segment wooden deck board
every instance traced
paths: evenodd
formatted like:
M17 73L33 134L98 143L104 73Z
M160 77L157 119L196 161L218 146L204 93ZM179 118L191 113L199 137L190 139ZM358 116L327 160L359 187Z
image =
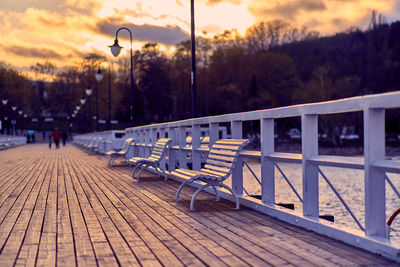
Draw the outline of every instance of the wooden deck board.
M212 195L205 193L199 194L195 212L189 211L189 201L195 189L187 187L182 191L179 203L175 203L175 192L180 184L170 180L166 181L149 173L144 173L140 183L130 177L133 168L121 165L111 168L107 167L107 158L99 155L89 155L72 146L62 147L58 150L49 150L47 146L38 144L23 146L7 150L0 151L0 263L5 266L137 266L184 266L188 265L205 266L283 266L329 266L394 265L391 261L326 237L296 227L244 207L234 211L234 204L224 200L217 203Z

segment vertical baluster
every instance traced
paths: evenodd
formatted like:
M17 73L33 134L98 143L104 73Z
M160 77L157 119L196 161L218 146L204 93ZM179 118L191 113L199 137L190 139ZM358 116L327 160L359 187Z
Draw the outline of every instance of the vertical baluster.
M239 157L235 167L232 173L232 188L234 192L238 195L243 195L243 160ZM242 139L243 132L242 129L242 121L232 121L231 124L231 130L232 138L235 139Z
M197 152L197 148L199 148L201 144L200 139L201 132L200 131L200 126L199 124L195 124L193 125L192 126L192 165L193 170L200 170L201 168L201 156L200 152Z
M144 130L139 130L140 138L140 142L139 153L140 157L145 157L145 146L144 148L145 140L145 134Z
M303 188L303 215L306 216L311 217L315 219L319 218L319 199L318 176L318 167L310 163L309 160L311 158L318 155L318 116L314 114L310 115L302 115L302 122L301 126L302 130L302 166Z
M365 176L365 221L366 235L371 236L377 236L386 237L385 221L386 217L385 202L385 173L375 169L370 165L376 160L381 160L385 158L385 110L382 108L376 109L364 109L364 148L365 162L364 166Z
M159 138L165 138L166 136L166 129L164 128L160 128L159 131ZM165 157L160 161L160 165L163 170L166 170L166 162Z
M172 140L169 146L168 154L169 158L168 163L168 170L170 171L174 170L177 162L177 155L176 157L177 151L174 150L170 148L178 144L177 129L178 128L170 127L168 129L168 135Z
M185 150L184 149L186 145L186 128L185 126L181 126L177 129L179 129L179 167L182 168L187 168L187 154Z
M274 205L275 203L275 182L274 161L266 158L266 156L274 152L274 119L269 118L261 119L261 168L262 198L262 202L267 204Z
M145 156L146 157L150 156L151 151L149 147L148 147L151 143L151 130L147 128L145 131L145 148L144 152Z
M209 146L211 147L219 138L219 123L210 123L209 125L210 141Z
M153 146L156 142L158 138L157 137L157 133L158 129L156 128L152 128L151 131L151 139L150 144ZM150 149L151 151L151 148Z
M139 150L140 138L140 134L139 130L135 130L134 133L134 137L137 145L134 146L133 152L135 157L138 156L139 156Z

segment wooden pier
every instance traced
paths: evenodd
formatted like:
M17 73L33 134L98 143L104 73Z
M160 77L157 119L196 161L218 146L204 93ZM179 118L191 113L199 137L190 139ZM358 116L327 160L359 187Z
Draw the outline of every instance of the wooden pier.
M353 266L362 265L397 266L394 262L334 240L293 226L244 207L234 211L234 204L227 201L215 202L213 196L206 193L200 194L196 202L196 212L189 211L189 201L195 189L185 187L181 194L181 203L175 203L175 193L180 183L170 180L166 181L147 172L139 183L130 177L132 168L117 163L115 168L107 168L107 158L99 155L89 155L72 146L49 149L45 144L33 144L0 151L0 266L93 266L97 265L124 266L185 266L189 265L202 266L270 266Z

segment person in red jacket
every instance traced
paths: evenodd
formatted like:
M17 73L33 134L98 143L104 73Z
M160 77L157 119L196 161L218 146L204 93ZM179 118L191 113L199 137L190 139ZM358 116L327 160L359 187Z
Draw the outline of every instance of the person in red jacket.
M52 136L55 143L56 147L57 150L59 147L59 143L61 135L59 129L58 130L57 126L50 136L50 139Z

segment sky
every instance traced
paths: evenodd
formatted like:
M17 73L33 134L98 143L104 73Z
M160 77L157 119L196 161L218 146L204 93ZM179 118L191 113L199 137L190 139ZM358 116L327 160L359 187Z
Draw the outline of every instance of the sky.
M0 0L0 61L8 64L21 71L28 70L30 66L48 61L59 67L67 66L92 53L96 53L112 59L108 45L112 45L117 28L124 26L129 28L133 33L133 49L139 49L147 42L157 42L165 52L173 51L173 45L189 38L190 32L190 0ZM247 28L259 22L280 19L298 27L305 26L310 30L315 30L324 35L331 35L354 26L365 30L370 20L372 9L385 16L388 22L400 20L400 0L205 0L195 0L196 35L211 37L226 30L236 29L243 34ZM120 45L124 47L122 54L129 52L128 32L124 30L119 32Z

